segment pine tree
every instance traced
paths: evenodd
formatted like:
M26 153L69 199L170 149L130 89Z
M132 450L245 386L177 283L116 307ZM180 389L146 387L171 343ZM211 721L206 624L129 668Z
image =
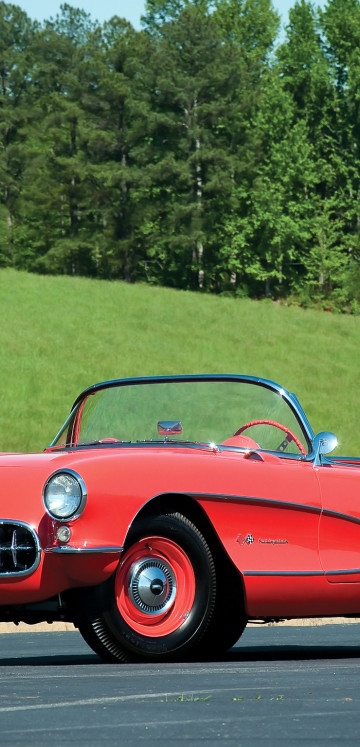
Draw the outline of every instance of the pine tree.
M237 207L237 184L248 170L255 148L255 141L251 123L264 64L264 53L260 42L257 50L254 35L247 37L247 31L261 19L255 2L220 3L213 13L207 2L163 3L158 1L149 5L150 11L145 18L156 45L152 65L157 72L153 102L152 134L148 157L153 180L152 196L157 218L153 222L147 256L153 259L153 271L155 280L182 287L202 287L212 290L221 290L229 283L230 273L227 266L220 262L219 241L224 212ZM244 15L234 23L235 14ZM262 15L263 29L267 18ZM262 9L270 4L263 2Z
M285 262L288 268L283 288L286 292L303 287L310 298L328 296L339 281L341 273L347 261L343 240L343 226L337 209L340 205L339 176L343 169L338 157L336 126L339 97L332 83L329 62L319 22L318 14L307 0L299 0L290 11L286 39L277 51L278 66L273 69L280 76L279 84L291 102L291 110L282 131L282 141L277 144L277 157L270 156L269 180L279 188L277 194L283 193L283 207L277 223L278 241L285 218L291 215L294 219L292 233L281 245L287 246L288 252ZM277 136L274 132L272 142L277 143ZM271 132L270 120L266 129Z
M96 54L91 55L96 84L88 88L83 104L86 113L87 125L85 148L91 181L94 228L96 236L97 270L100 275L121 277L127 281L145 278L145 266L140 235L141 227L146 219L146 212L143 192L145 185L143 162L143 150L147 135L147 126L150 95L148 91L148 62L150 55L150 38L143 32L136 32L128 22L115 17L102 30L101 43Z
M26 122L32 116L25 103L29 84L29 72L28 49L37 27L19 7L0 2L0 265L12 264L14 260L14 243L15 219L19 197L21 193L21 182L24 165L22 154L23 144L26 137Z
M28 142L23 180L24 184L19 219L22 228L17 231L17 250L22 262L29 269L38 269L42 271L92 274L94 270L88 226L90 203L87 187L87 169L82 146L85 117L82 105L82 100L85 72L84 61L86 42L93 29L89 16L82 11L73 10L69 5L63 5L59 16L54 20L46 22L44 27L34 37L30 50L33 62L31 70L31 105L37 113L28 129Z
M360 244L360 212L359 208L360 188L360 155L359 151L360 127L360 64L359 57L360 35L360 0L330 0L321 15L327 47L327 53L331 69L331 75L336 95L336 106L333 127L334 150L331 164L335 186L334 192L332 218L339 226L336 242L337 251L342 253L336 278L336 294L346 302L352 302L356 285L355 278L359 278ZM356 296L360 300L360 292Z

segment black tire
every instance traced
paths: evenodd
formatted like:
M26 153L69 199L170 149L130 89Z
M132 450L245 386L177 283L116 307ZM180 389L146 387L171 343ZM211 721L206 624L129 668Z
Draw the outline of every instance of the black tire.
M203 657L220 656L234 645L238 641L246 626L247 622L244 606L244 590L240 576L229 559L221 558L216 558L216 587L217 591L214 612L200 645Z
M213 558L207 542L193 523L179 513L171 513L149 518L136 525L130 536L119 566L114 576L102 585L81 591L76 622L83 637L95 652L108 661L122 662L150 660L155 661L181 659L193 654L206 632L214 612L216 592L216 576Z

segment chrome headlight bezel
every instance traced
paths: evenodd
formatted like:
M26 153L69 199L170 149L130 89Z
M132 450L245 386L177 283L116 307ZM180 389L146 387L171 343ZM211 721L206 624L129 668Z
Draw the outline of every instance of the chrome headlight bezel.
M73 470L65 468L66 469L60 469L51 474L45 482L43 490L43 503L46 511L51 518L62 523L72 521L78 518L83 511L86 502L87 494L85 483L81 476ZM76 483L80 490L79 499L75 502L76 506L69 512L63 515L57 514L49 505L47 496L47 492L50 484L61 475L67 476ZM66 498L65 490L64 492L64 498Z

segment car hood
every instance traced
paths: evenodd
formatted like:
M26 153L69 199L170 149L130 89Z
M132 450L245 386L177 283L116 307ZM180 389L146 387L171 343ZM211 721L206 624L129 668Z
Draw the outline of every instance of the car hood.
M0 458L0 520L11 519L25 522L37 526L44 514L44 508L42 500L42 494L44 483L51 474L59 469L73 466L73 460L63 453L41 453L37 454L1 453Z

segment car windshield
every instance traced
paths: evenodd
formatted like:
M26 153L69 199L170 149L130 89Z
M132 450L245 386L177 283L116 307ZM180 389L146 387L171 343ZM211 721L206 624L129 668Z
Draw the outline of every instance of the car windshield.
M182 380L134 380L115 382L88 390L76 405L70 416L51 445L53 447L70 447L96 443L186 442L224 445L229 448L258 448L295 454L308 453L309 440L299 414L299 408L287 399L288 395L279 388L275 390L263 383L240 379L194 380L186 378Z

